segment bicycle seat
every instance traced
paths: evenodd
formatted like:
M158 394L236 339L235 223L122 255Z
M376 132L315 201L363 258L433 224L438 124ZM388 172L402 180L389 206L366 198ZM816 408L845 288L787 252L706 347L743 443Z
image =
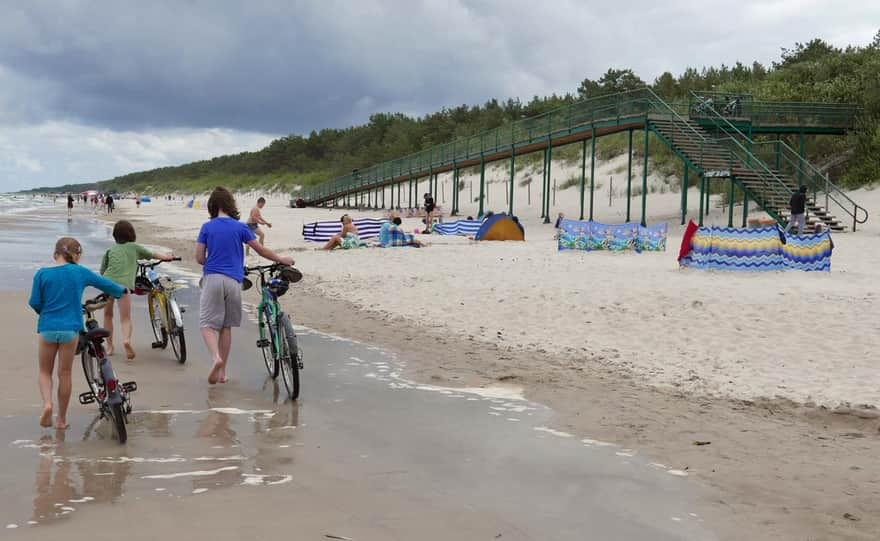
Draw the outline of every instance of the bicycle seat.
M91 341L98 339L108 338L112 334L107 329L101 328L96 328L86 333L86 338Z

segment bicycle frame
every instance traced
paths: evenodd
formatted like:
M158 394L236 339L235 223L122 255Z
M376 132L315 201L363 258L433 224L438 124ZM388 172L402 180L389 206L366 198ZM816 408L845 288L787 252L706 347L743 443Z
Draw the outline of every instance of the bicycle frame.
M265 277L264 272L260 272L261 301L257 307L259 320L259 314L266 312L266 324L271 325L273 330L274 335L270 341L273 345L273 352L276 356L281 354L281 342L278 333L278 329L274 324L282 310L275 295L269 289ZM258 328L261 341L267 338L266 329L262 327Z

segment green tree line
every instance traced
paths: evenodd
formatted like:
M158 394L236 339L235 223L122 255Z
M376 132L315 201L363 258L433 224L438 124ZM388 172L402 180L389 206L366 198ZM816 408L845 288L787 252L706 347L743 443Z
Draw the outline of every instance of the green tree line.
M219 183L235 188L257 187L286 189L296 185L314 185L355 169L372 165L542 113L579 100L643 87L647 84L633 70L611 68L596 80L584 79L576 90L562 95L536 96L525 102L518 99L499 100L492 99L481 105L451 107L418 118L398 113L376 113L363 125L341 129L323 129L304 136L291 135L277 139L261 150L128 174L100 182L42 189L47 190L78 190L95 187L104 191L183 192L202 192ZM865 108L857 130L845 137L812 139L807 149L807 158L814 160L843 155L848 157L833 170L835 180L852 187L876 181L880 175L880 37L880 31L869 45L837 48L818 38L782 51L779 60L766 67L758 62L717 67L689 68L677 76L666 71L649 84L659 95L671 101L686 101L691 90L711 90L752 93L756 100L855 103Z

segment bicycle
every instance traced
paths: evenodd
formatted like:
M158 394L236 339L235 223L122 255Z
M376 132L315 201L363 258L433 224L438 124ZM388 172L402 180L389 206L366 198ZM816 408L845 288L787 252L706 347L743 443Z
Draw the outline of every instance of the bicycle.
M261 300L257 309L259 338L256 344L261 350L266 368L271 378L276 379L280 372L290 399L294 400L298 398L300 390L300 378L299 371L303 368L302 353L288 315L283 311L278 299L288 291L290 284L301 280L303 274L295 268L279 264L261 266L245 267L245 275L257 274L260 280ZM245 276L242 286L245 291L253 286L252 282Z
M93 313L106 307L108 300L106 293L82 303L82 311L85 318L85 329L80 332L77 351L80 355L86 381L90 390L77 396L80 404L98 403L99 419L107 417L111 419L119 442L123 445L127 440L127 416L132 410L129 394L137 390L137 384L133 381L120 383L104 350L103 340L111 335L108 330L100 328Z
M187 355L183 320L182 315L186 310L180 307L175 298L175 290L181 286L166 275L159 275L154 269L164 261L159 260L151 262L138 262L138 272L135 282L135 294L147 296L149 319L155 340L150 346L155 349L166 349L170 341L175 356L181 365L186 362ZM180 257L175 257L172 261L181 261Z

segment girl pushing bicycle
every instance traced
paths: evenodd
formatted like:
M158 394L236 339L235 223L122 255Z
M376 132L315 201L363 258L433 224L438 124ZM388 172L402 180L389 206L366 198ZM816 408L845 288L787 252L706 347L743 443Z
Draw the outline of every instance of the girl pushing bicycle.
M53 422L52 377L57 357L58 393L56 428L62 430L68 428L67 413L72 388L71 371L80 332L83 328L81 302L83 291L90 285L116 298L122 297L125 291L122 287L78 264L83 249L77 239L65 237L57 241L54 253L54 265L39 269L34 277L29 304L39 316L37 328L38 335L39 386L44 408L39 422L42 427L51 427Z
M292 258L281 256L260 244L253 232L241 221L233 194L223 187L217 187L210 196L207 204L210 220L201 227L196 243L196 260L204 267L201 287L199 321L202 337L212 357L212 366L208 379L209 384L223 383L227 382L226 367L231 347L231 328L240 326L242 317L241 291L244 274L244 245L248 246L262 257L284 265L294 265Z
M134 290L139 259L159 259L165 261L170 261L174 258L173 254L165 254L155 253L136 243L136 233L132 224L124 219L115 224L112 232L116 244L107 250L103 257L100 271L103 276L124 287L130 292ZM131 344L132 327L131 316L131 295L127 293L116 303L111 299L104 310L104 328L110 331L111 335L107 340L106 355L112 355L114 350L113 339L113 326L114 304L118 304L123 336L123 346L126 352L126 357L130 360L135 358L136 354Z

